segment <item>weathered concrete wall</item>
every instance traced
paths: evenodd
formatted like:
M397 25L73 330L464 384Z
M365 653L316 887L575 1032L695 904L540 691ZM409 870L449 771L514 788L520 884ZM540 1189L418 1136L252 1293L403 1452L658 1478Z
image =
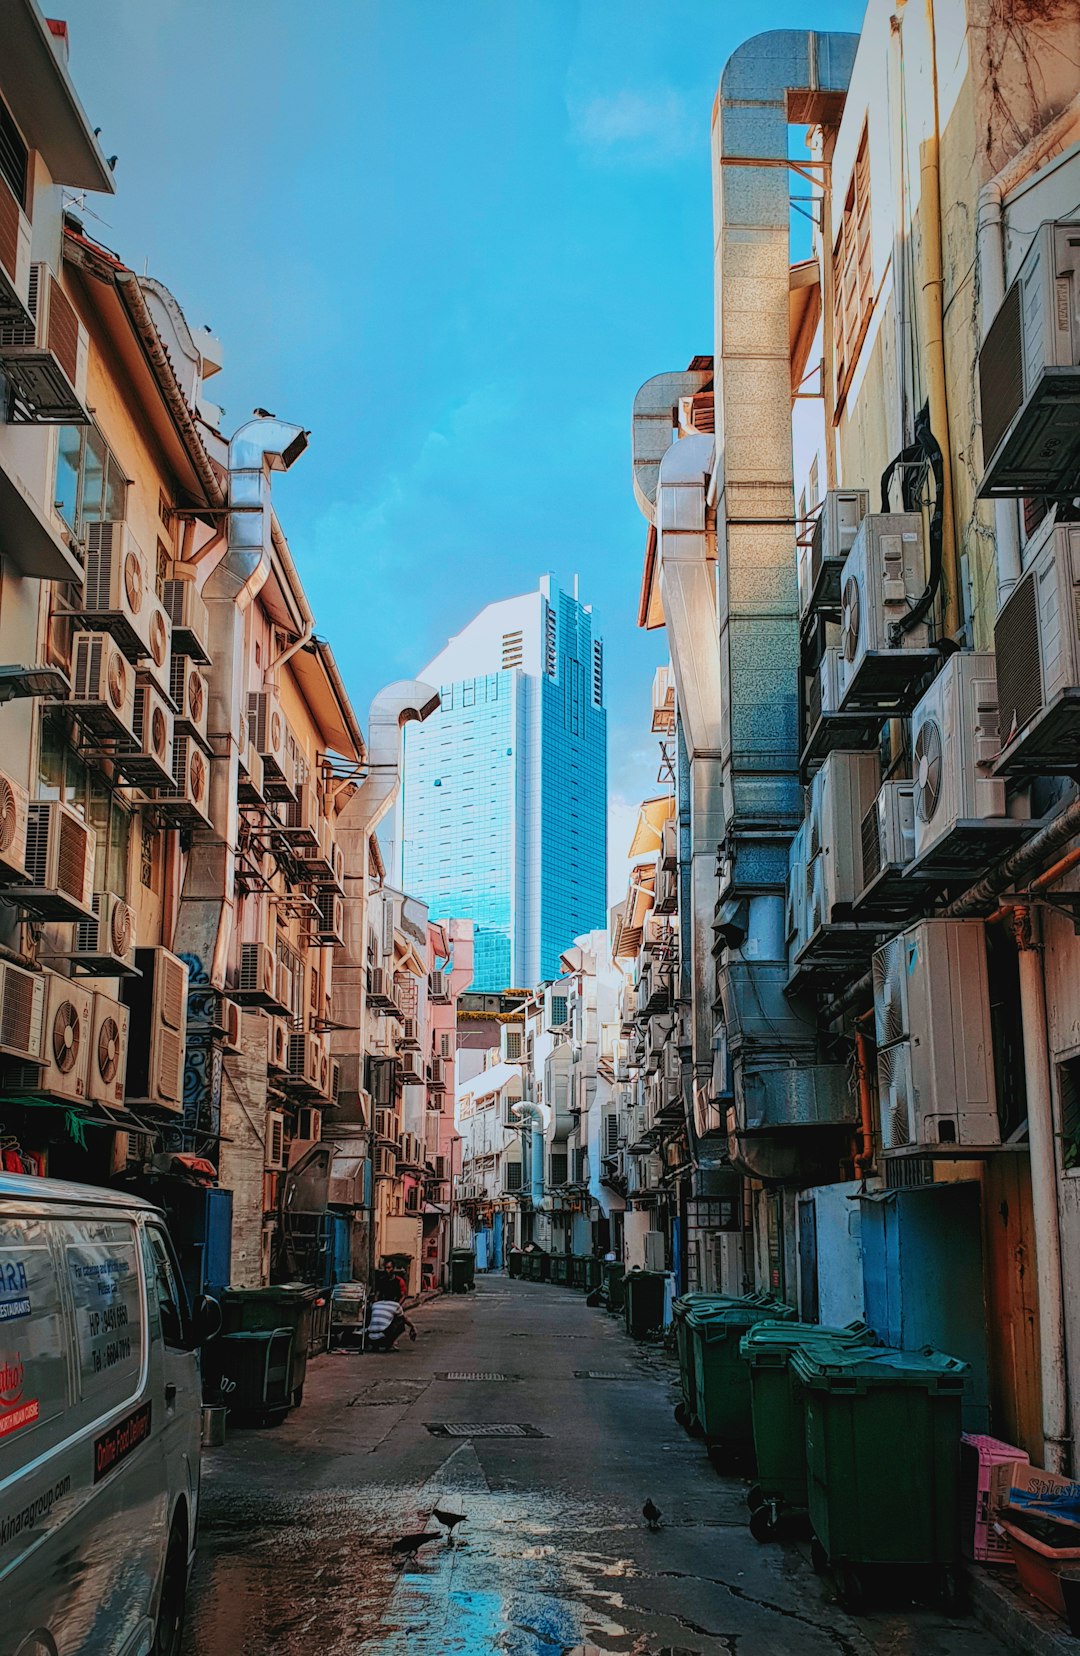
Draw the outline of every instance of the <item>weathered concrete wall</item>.
M241 1020L241 1052L225 1055L221 1113L222 1133L218 1182L233 1192L232 1259L232 1285L245 1287L258 1286L263 1282L262 1260L264 1141L267 1104L267 1017L258 1011L243 1013Z

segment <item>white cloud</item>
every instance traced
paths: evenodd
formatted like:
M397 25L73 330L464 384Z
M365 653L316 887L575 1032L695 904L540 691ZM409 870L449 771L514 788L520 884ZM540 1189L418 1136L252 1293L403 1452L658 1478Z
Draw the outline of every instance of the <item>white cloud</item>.
M640 806L638 801L629 800L619 792L609 794L607 823L608 835L608 900L609 906L625 897L630 864L628 853L637 823Z
M614 92L567 97L572 134L579 145L598 158L610 161L624 161L639 165L662 166L690 154L706 140L686 98L670 86L659 85L646 90L622 89Z

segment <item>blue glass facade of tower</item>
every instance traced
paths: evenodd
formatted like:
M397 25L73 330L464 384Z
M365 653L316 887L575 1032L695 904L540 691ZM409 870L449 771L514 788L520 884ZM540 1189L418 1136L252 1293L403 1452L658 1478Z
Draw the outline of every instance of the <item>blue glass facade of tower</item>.
M593 634L591 611L545 578L539 594L489 607L433 662L467 664L475 673L438 682L442 707L425 722L407 726L397 833L402 887L428 904L432 918L471 917L475 930L475 990L528 987L559 974L559 956L579 934L606 924L606 714L603 704L603 645Z

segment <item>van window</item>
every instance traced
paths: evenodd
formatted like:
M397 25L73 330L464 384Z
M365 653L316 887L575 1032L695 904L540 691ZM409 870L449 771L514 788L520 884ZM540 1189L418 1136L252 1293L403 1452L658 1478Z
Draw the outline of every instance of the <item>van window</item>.
M151 1316L155 1300L165 1344L171 1348L186 1349L190 1346L190 1327L186 1294L165 1232L158 1225L146 1225L144 1236L148 1280L151 1285Z
M60 1440L67 1428L65 1414L68 1403L67 1343L59 1285L46 1221L36 1217L0 1218L0 1482L19 1470L29 1456L39 1454Z
M67 1272L75 1311L77 1359L84 1419L93 1419L126 1403L139 1389L143 1365L143 1305L134 1225L128 1220L64 1220L62 1224Z

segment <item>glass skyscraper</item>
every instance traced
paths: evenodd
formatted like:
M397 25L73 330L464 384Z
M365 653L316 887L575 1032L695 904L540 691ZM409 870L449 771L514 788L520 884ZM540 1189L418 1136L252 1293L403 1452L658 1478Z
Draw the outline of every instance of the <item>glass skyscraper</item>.
M594 634L592 611L545 576L535 592L488 605L418 676L441 691L441 708L424 723L406 725L403 780L398 809L396 847L402 888L428 904L432 919L457 916L474 920L474 989L528 988L559 973L559 956L579 934L606 925L606 723L602 640Z

